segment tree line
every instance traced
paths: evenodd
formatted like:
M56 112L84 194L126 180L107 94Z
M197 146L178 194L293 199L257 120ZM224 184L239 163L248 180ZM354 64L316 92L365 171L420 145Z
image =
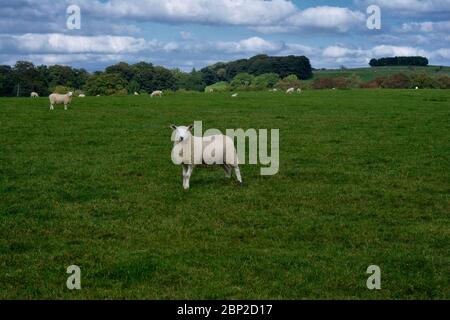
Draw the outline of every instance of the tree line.
M137 93L149 93L155 90L175 90L204 91L207 86L222 81L232 82L238 75L247 74L253 77L258 77L258 88L264 84L269 76L267 87L273 87L274 77L283 78L294 75L299 79L308 79L312 77L312 69L308 58L303 56L271 57L264 55L259 55L248 59L243 59L227 63L219 63L202 69L198 71L194 69L190 72L184 72L178 69L172 70L146 62L140 62L133 64L122 62L109 66L103 71L90 73L85 70L59 65L47 66L43 65L37 66L30 62L24 61L18 61L14 66L0 65L0 96L29 96L33 91L43 95L47 95L53 92L81 91L89 95L123 95Z
M401 56L399 57L388 57L377 59L371 59L370 63L368 64L372 67L387 66L426 66L430 63L426 57L416 56Z

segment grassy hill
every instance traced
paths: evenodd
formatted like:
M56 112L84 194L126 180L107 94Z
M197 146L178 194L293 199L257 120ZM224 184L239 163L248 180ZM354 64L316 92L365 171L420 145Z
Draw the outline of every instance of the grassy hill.
M341 70L342 69L337 69L317 70L313 72L314 76L314 79L326 78L345 77L349 77L355 75L359 77L363 82L369 81L381 76L388 76L393 74L402 73L408 74L415 73L424 73L428 75L450 75L450 67L428 66L424 67L420 66L416 67L406 66L390 66L386 67L375 67L347 69Z

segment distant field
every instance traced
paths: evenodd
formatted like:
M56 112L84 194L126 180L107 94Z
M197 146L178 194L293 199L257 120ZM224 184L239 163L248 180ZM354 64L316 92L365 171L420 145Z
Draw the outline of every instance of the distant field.
M398 66L400 67L386 67L364 68L348 69L342 70L338 69L332 70L320 70L314 71L314 78L316 78L351 77L349 76L355 75L359 77L364 81L369 81L381 76L387 76L398 73L403 73L407 74L416 73L424 73L430 75L439 75L444 74L450 76L450 67L443 67L441 70L439 66L416 67Z
M449 183L450 179L450 90L311 90L289 96L281 93L243 92L234 100L227 94L173 94L157 100L147 96L75 98L69 112L59 108L50 113L47 99L0 98L0 299L7 299L305 299L450 299L449 253L450 233ZM203 119L205 128L280 128L280 173L272 177L261 177L257 166L242 165L244 185L227 180L220 169L199 169L194 173L189 193L182 189L181 169L172 165L169 123L187 124ZM366 286L366 268L374 263L382 269L382 291L369 291ZM66 268L74 263L82 269L82 291L66 290Z

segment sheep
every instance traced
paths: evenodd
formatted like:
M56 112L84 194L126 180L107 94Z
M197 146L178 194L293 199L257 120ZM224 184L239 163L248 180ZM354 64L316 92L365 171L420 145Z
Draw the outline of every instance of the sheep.
M78 97L81 98L85 98L86 97L85 94L79 94Z
M234 95L233 93L231 97L236 98L234 97L238 97L238 93L234 93Z
M298 88L297 91L297 93L302 93L302 89L300 88Z
M39 94L35 92L32 92L30 96L32 97L30 98L39 98Z
M54 93L49 96L50 104L50 110L54 110L54 104L64 104L64 109L67 110L67 105L71 103L72 98L73 94L74 93L70 92L66 94L60 94Z
M214 89L209 89L209 93L213 93L214 91Z
M161 91L155 91L151 94L151 98L158 96L158 97L162 97L163 92Z
M138 92L134 92L134 95L137 96L140 94Z
M296 88L290 88L285 92L288 94L294 93L295 89Z
M420 87L415 87L415 90L418 90L419 88Z
M233 170L234 170L237 180L242 184L242 179L239 167L239 163L237 153L233 141L230 137L223 135L214 135L203 137L197 137L192 135L193 126L178 126L172 125L169 127L173 130L172 139L174 146L172 152L172 159L175 164L182 165L183 173L183 188L187 191L190 187L190 178L195 167L201 165L221 165L225 172L227 177L231 179Z

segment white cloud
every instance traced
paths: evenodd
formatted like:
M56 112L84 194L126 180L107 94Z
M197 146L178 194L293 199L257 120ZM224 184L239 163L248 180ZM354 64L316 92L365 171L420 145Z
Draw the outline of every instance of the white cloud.
M434 32L438 32L449 33L450 31L450 21L437 21L435 22L431 21L428 21L424 22L413 22L403 23L401 27L398 31L401 32L407 32L405 33L414 32L429 33Z
M375 57L398 56L428 56L429 54L428 52L422 49L413 47L403 46L381 45L373 47L371 51L371 52L374 56Z
M93 14L110 17L175 23L195 23L212 24L243 25L270 25L278 22L288 17L296 12L296 7L291 1L285 0L217 0L213 1L205 0L130 0L126 1L118 0L111 0L104 2L97 1L79 0L78 2L84 9Z
M10 35L0 35L0 52L10 51L8 52L33 53L105 53L109 54L128 53L134 53L144 49L148 46L147 41L141 38L137 38L120 36L75 36L63 34L51 33L53 34L36 34Z
M340 32L345 32L352 28L358 27L361 28L365 27L365 15L358 11L353 11L347 8L323 6L306 9L289 18L286 24L289 26L301 29L317 29L334 30Z
M397 13L409 15L421 15L433 13L439 13L441 14L450 12L450 0L355 0L354 2L359 5L364 6L372 5L376 5L380 6L382 10L390 11L394 11Z

